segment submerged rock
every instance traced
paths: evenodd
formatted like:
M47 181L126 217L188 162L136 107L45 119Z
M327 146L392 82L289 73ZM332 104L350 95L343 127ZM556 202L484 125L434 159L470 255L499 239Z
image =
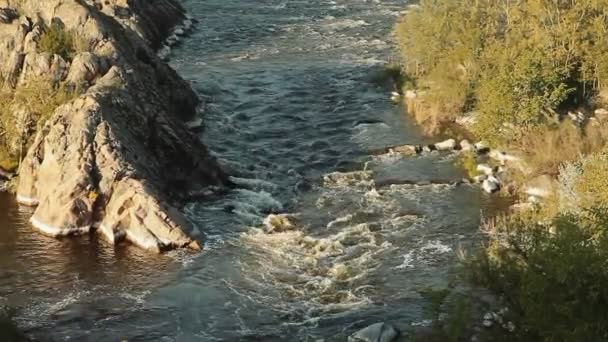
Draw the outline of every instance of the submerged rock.
M350 337L348 341L355 342L390 342L395 340L399 335L398 330L389 324L385 323L375 323L357 332Z
M263 222L266 228L266 232L270 234L273 233L277 233L292 230L296 227L292 221L294 215L280 214L270 214L265 218Z
M108 0L91 7L85 2L61 0L23 0L21 4L22 19L0 25L0 39L0 43L11 48L0 51L0 59L9 62L1 67L9 82L21 82L47 75L55 81L73 85L82 91L80 96L58 107L37 133L20 167L16 198L21 204L37 206L31 219L35 227L52 236L80 234L96 229L111 244L126 240L154 252L177 247L201 248L188 234L191 225L179 209L182 204L211 187L220 187L230 183L206 148L184 123L195 115L199 100L187 82L157 57L155 52L177 24L187 18L177 0L143 1ZM66 30L77 35L88 51L78 52L68 58L36 51L37 40L31 37L40 35L40 27L48 27L51 22L60 22Z

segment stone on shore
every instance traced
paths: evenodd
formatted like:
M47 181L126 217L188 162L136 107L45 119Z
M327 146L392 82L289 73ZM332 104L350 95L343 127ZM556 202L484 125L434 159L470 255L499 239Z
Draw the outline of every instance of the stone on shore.
M446 151L455 149L457 145L455 139L447 139L447 140L434 144L435 148L440 151Z
M500 190L501 186L501 182L496 177L492 176L488 176L482 183L482 187L485 192L491 194L496 192Z
M467 140L465 139L461 141L459 145L461 151L471 151L475 149L474 146Z
M490 166L486 164L478 164L476 168L477 171L482 173L487 176L495 174L494 173L494 169Z

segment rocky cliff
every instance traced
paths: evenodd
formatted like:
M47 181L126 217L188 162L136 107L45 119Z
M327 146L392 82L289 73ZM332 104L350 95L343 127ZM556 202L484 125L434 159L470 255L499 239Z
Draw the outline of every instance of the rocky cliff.
M198 138L189 131L183 121L195 116L198 98L189 85L156 56L156 51L179 23L185 21L184 9L174 0L0 0L0 72L6 88L13 89L36 79L78 91L78 95L54 109L52 115L35 129L19 169L17 199L22 204L37 206L30 222L44 233L55 236L78 234L96 231L112 244L125 239L145 249L154 251L182 247L199 248L198 243L188 236L190 225L178 208L186 201L203 196L227 183L226 177ZM41 36L56 27L78 39L78 48L69 55L41 50ZM15 115L27 116L28 112L12 106Z

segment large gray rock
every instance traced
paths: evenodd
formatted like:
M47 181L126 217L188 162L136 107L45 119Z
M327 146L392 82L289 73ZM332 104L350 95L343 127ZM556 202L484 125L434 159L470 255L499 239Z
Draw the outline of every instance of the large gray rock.
M394 327L389 324L380 322L373 324L357 332L350 337L348 341L357 342L390 342L394 340L399 336L399 332Z
M186 17L176 0L110 0L102 1L44 0L22 0L20 6L21 18L0 25L0 60L5 61L0 69L9 83L27 82L34 78L77 85L82 91L81 95L59 107L37 133L21 164L16 199L23 204L37 206L30 222L42 232L54 236L81 234L95 230L112 244L127 240L147 250L156 251L179 247L199 248L198 242L189 236L191 225L179 209L183 203L229 182L198 137L192 134L184 122L194 116L199 100L188 84L156 56L154 49L170 34L172 28ZM60 56L37 51L36 46L43 28L53 21L61 22L67 30L75 33L90 46L90 51L81 52L66 61ZM14 1L0 0L0 8L9 8Z

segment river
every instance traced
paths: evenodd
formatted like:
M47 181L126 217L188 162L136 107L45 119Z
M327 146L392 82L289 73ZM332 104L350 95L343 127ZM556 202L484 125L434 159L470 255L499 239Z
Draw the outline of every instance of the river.
M414 157L388 155L370 156L370 150L396 144L429 142L389 98L391 90L382 68L393 52L390 31L407 1L387 0L310 0L302 1L184 0L184 5L198 22L196 31L172 52L171 64L204 97L205 141L241 187L211 202L190 204L184 209L205 235L205 249L200 255L181 250L154 256L127 245L109 247L94 236L60 239L44 237L27 225L28 209L18 207L8 196L0 197L0 303L17 308L16 322L30 335L44 341L272 341L344 341L353 331L382 320L404 329L423 322L427 303L419 291L428 288L443 288L449 284L459 249L468 247L476 238L480 210L492 204L474 185L429 184L429 180L460 180L464 174L454 166L454 156L437 153ZM263 220L271 211L297 214L297 229L269 235L261 229ZM392 179L415 181L420 185L389 185Z

